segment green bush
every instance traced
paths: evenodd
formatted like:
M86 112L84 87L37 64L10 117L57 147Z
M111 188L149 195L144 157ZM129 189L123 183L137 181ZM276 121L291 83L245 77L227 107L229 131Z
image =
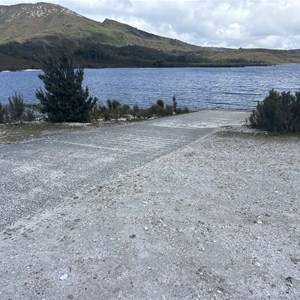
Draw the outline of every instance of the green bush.
M35 120L35 118L34 111L30 109L27 109L24 115L23 116L24 121L31 122Z
M35 120L35 115L33 110L26 107L31 107L31 105L25 105L23 101L23 97L19 94L15 93L12 97L9 97L9 104L5 106L0 103L0 123L17 122L29 121L30 122Z
M175 112L176 114L177 105L176 98L175 94L172 98L173 104L172 108L173 107L174 114Z
M130 106L128 104L124 104L122 107L122 115L128 115L130 110Z
M153 104L149 109L149 113L151 117L154 116L158 115L158 106L155 104Z
M165 105L163 100L159 99L159 101L158 99L156 103L157 111L157 115L160 116L164 116L164 109Z
M95 105L92 109L90 113L90 114L89 118L91 122L97 122L101 115L99 107L98 107Z
M156 104L154 104L147 108L140 108L137 104L132 107L126 104L122 105L119 101L110 99L106 101L106 105L96 105L93 109L90 114L90 120L96 121L102 118L107 121L112 119L117 120L120 118L125 118L128 120L134 119L135 120L140 120L149 119L153 117L161 117L166 116L173 115L174 111L174 107L170 105L165 105L163 100L158 100ZM178 113L188 113L188 107L183 109L178 109Z
M132 109L131 111L130 109L130 112L134 118L135 119L137 118L135 117L139 117L138 116L140 109L138 105L134 105Z
M0 101L0 123L4 123L5 121L5 108L1 103Z
M8 111L9 121L12 122L16 122L14 121L21 122L22 122L24 118L25 112L25 107L24 103L23 98L20 94L16 93L13 96L8 98L9 102L7 109Z
M160 99L158 100L157 101L156 105L157 105L159 109L163 109L164 107L164 101Z
M170 105L166 105L163 112L164 116L169 116L173 115L174 110L172 106Z
M183 114L190 113L189 108L185 106L186 107L181 108L177 108L176 110L176 114Z
M268 95L263 101L258 103L256 109L252 111L252 113L249 119L251 126L254 128L262 129L267 131L287 133L286 132L300 132L300 96L299 92L294 95L289 92L284 92L280 93L276 91L271 90Z
M110 100L107 100L107 111L109 112L110 118L108 119L113 119L117 120L122 116L121 107L122 107L121 103L117 100L113 99L113 100L108 99ZM108 114L107 115L108 117Z
M3 122L6 123L10 122L9 116L9 112L7 104L5 107L4 105L2 109L4 117L3 118Z

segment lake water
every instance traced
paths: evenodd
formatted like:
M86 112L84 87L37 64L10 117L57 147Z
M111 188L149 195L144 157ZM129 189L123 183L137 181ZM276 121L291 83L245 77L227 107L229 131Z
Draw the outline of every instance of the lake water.
M171 104L173 95L176 95L178 107L187 106L192 109L214 108L239 109L249 109L255 107L257 102L263 100L271 88L280 91L295 91L300 90L300 65L279 65L281 66L261 67L229 68L125 68L85 69L84 84L89 87L90 95L95 96L103 103L108 99L116 99L123 103L132 105L137 104L142 107L148 106L154 103L159 99L163 99L167 103ZM14 72L0 72L0 101L5 104L8 102L8 97L17 92L22 94L25 103L39 103L35 97L35 90L44 85L38 78L39 71L33 70Z

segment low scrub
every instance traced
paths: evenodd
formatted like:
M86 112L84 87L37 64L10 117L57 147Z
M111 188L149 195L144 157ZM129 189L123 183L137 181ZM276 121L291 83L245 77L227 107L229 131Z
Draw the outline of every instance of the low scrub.
M164 101L160 99L154 104L147 108L141 108L137 105L132 106L132 107L126 104L122 105L119 101L110 99L106 101L106 105L100 104L94 107L93 111L91 113L91 120L96 121L99 119L110 120L117 120L121 118L124 118L128 120L143 120L158 117L170 116L175 114L174 107L170 105L165 105ZM189 113L189 109L186 107L182 108L176 108L176 114Z
M271 90L268 95L263 101L258 103L256 109L252 111L252 113L249 119L251 127L268 131L275 132L285 133L290 132L300 132L300 92L296 92L294 95L289 92L284 92L280 93L276 91Z
M15 93L14 95L8 98L8 105L5 106L0 103L0 123L22 123L25 121L33 121L35 118L34 113L32 109L26 107L24 103L22 95Z
M1 101L0 103L0 123L5 123L6 108L1 104Z
M160 117L169 116L176 114L190 113L188 107L179 108L169 105L165 105L164 101L160 99L154 104L147 108L142 108L137 105L131 106L127 104L123 104L114 99L108 99L105 104L95 104L89 115L89 121L96 122L101 119L106 121L113 120L126 119L127 121L136 120L143 120ZM41 118L47 119L47 115L40 115L40 113L44 111L41 109L41 105L31 104L24 104L22 95L16 93L11 97L9 99L9 105L3 105L0 103L0 123L20 123L33 121L37 118L37 112Z

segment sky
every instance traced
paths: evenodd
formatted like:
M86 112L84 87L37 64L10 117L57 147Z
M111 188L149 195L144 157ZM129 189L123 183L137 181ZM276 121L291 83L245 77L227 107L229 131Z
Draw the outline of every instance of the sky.
M48 0L47 2L62 5L84 16L101 22L107 18L122 22L148 32L166 37L178 39L193 44L201 46L239 48L300 49L300 0L171 0ZM0 5L10 5L20 3L33 3L38 2L29 0L24 1L6 0L0 0Z

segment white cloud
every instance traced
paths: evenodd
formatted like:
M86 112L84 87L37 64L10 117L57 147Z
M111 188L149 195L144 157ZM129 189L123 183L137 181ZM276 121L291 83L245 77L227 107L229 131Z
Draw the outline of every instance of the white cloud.
M191 43L199 45L233 47L256 47L289 49L294 48L300 48L300 40L299 36L300 28L300 0L191 0L75 0L49 0L47 1L65 6L85 16L101 21L107 18L114 19L152 33L179 39ZM18 2L13 0L2 0L0 4L14 4ZM34 1L26 0L23 2L36 2Z

